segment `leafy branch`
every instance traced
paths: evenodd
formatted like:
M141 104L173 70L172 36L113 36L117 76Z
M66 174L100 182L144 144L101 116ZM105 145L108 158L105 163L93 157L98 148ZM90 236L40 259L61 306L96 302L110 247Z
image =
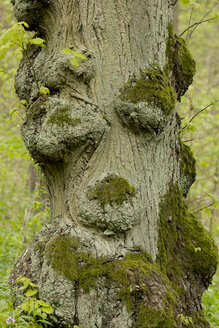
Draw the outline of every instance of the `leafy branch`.
M13 49L12 55L16 55L22 58L28 51L30 46L32 45L36 45L42 47L42 48L46 48L44 39L38 37L34 38L31 37L31 34L26 32L25 28L27 28L30 26L25 22L20 22L15 24L9 29L5 32L4 32L0 38L0 59L4 59L10 49ZM33 66L28 55L26 55L26 58L30 67L32 74L38 90L39 92L44 94L39 85L35 71Z
M43 86L40 86L37 77L35 70L32 64L28 55L29 51L31 45L36 45L41 47L46 48L44 39L38 37L34 38L31 38L31 34L26 32L25 28L27 28L30 26L25 22L20 22L15 24L9 29L5 32L4 32L0 38L0 59L4 59L10 49L14 50L12 53L22 58L24 55L28 63L32 73L37 88L40 94L42 94L46 99L46 95L50 93L49 89ZM79 66L78 60L82 60L86 61L88 59L78 51L74 51L69 48L62 49L62 53L69 56L69 62L73 65L75 69ZM0 70L1 73L7 74L2 70Z
M86 61L87 59L86 57L79 52L78 51L74 51L69 48L66 48L61 51L61 52L66 55L70 55L70 63L74 66L75 70L79 65L78 59L80 59Z

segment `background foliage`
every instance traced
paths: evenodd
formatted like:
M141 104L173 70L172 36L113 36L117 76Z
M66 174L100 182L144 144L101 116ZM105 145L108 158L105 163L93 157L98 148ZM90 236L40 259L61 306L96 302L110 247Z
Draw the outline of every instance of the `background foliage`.
M18 66L18 59L12 51L4 58L0 58L0 203L0 311L2 304L1 300L7 297L10 289L6 282L9 278L10 271L17 257L25 247L34 237L49 216L46 193L43 186L43 179L38 170L30 160L19 133L22 114L22 107L16 97L14 89L13 76ZM197 178L189 194L188 201L191 212L195 213L202 222L207 230L211 232L219 247L219 215L217 206L218 198L219 152L219 145L217 141L219 124L219 103L215 102L219 99L219 69L218 60L219 46L217 36L219 32L219 27L217 19L213 19L208 22L197 24L197 27L191 35L193 28L184 33L183 37L187 39L188 44L197 64L197 71L194 82L178 106L178 110L182 118L182 138L192 149L197 161ZM194 23L198 22L210 11L205 20L217 17L218 5L212 0L200 0L198 3L190 0L180 0L184 5L178 5L175 18L175 29L178 35ZM203 306L212 327L219 327L219 273L214 278L213 283L203 297ZM12 26L14 22L10 0L3 0L0 4L0 32ZM206 110L201 110L212 103ZM200 111L199 115L195 116Z
M191 29L182 36L187 40L189 48L196 61L197 71L192 84L179 105L178 110L182 118L182 138L192 149L197 162L197 174L196 181L191 188L188 197L188 204L191 210L202 222L205 227L213 236L219 248L219 216L218 205L219 193L218 189L219 167L219 145L218 141L219 121L219 83L219 68L218 61L219 45L217 36L219 32L218 15L219 7L219 3L211 0L199 0L198 5L192 1L186 1L192 5L180 6L178 14L177 29L177 34L181 33L189 26L201 21L206 14L208 14L204 19L210 21L197 25L197 26L190 38ZM219 327L219 271L217 271L212 284L203 297L203 307L208 319L213 327ZM190 120L200 111L213 102L213 104L199 114L189 123ZM183 129L187 124L187 128Z

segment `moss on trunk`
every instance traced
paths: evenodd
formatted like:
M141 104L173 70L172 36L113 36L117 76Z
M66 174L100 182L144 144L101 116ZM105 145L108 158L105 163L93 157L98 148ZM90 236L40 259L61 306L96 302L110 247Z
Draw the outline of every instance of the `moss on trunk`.
M166 54L168 62L165 69L166 73L172 73L172 84L177 94L177 99L180 100L180 97L185 94L188 89L189 85L192 84L193 78L195 74L196 70L196 65L194 60L188 48L184 39L174 34L172 25L169 24L168 30L169 32L169 36L167 40L166 49Z
M131 186L127 180L121 177L113 175L110 175L106 177L95 186L90 188L87 194L87 196L89 200L96 199L100 205L104 208L105 205L110 204L115 204L113 203L120 205L126 200L131 197L135 195L136 191L135 187Z
M140 79L132 78L128 81L120 91L121 92L119 98L123 101L129 101L135 104L141 102L147 102L148 104L161 109L166 116L172 113L175 107L176 101L176 95L171 85L167 75L162 70L159 66L155 66L154 68L150 68L143 71L142 70Z

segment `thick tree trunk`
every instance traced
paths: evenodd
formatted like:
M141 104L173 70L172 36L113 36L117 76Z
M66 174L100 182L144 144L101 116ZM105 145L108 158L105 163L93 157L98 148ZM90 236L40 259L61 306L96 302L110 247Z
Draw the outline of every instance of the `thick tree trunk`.
M191 317L190 327L209 327L202 315L200 299L215 270L216 262L216 250L212 240L196 220L189 214L183 199L195 177L194 162L190 150L180 142L178 133L180 121L175 108L176 101L186 90L191 82L194 63L183 41L174 35L171 28L173 5L172 0L48 0L40 1L14 0L14 15L21 21L26 21L46 42L46 49L33 47L24 57L16 78L16 87L19 97L28 101L27 113L22 128L23 139L32 156L40 165L45 175L51 200L51 223L41 231L38 237L21 257L15 267L14 274L29 275L39 285L40 295L56 309L53 318L56 327L71 327L75 324L81 328L94 327L104 328L139 327L184 327L186 318ZM70 56L60 53L65 47L82 52L89 59L76 69L69 63ZM51 90L48 99L39 94L39 86L46 86ZM197 268L192 261L197 258Z

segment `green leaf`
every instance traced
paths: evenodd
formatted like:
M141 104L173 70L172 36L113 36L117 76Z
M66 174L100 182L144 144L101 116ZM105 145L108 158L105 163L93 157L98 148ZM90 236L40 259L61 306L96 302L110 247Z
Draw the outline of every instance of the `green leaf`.
M29 41L31 44L38 45L38 46L46 48L45 43L44 45L45 40L41 38L35 38L33 39L32 39Z
M32 282L29 278L23 277L18 277L16 280L16 282L21 283L24 285L20 288L18 289L22 290L28 287L28 286L37 287L37 285Z
M73 59L70 59L71 64L73 65L75 69L79 66L79 64L76 58L71 58Z
M40 204L40 202L39 201L35 201L33 204L33 209L36 210L39 208Z
M14 109L10 112L11 117L15 116L14 115L18 110L16 108Z
M185 6L190 4L190 0L181 0L181 4Z
M54 326L47 320L38 320L38 322L41 322L46 324L47 325Z
M43 312L41 315L42 320L43 319L46 319L47 317L47 313ZM42 309L41 310L42 312Z
M202 7L199 3L192 1L190 1L190 5L195 8L197 9L201 9Z
M35 295L39 292L38 291L37 289L31 290L33 289L28 289L25 295L28 297Z
M73 328L81 328L79 326L75 325L74 324Z
M54 313L53 312L53 308L49 305L45 307L42 307L41 309L42 311L48 314Z
M36 284L34 284L31 280L30 282L30 286L35 287L37 287L38 288Z
M86 61L88 59L86 57L79 52L77 51L73 51L74 56L79 59L81 59Z
M46 87L41 86L40 89L40 93L45 95L50 93L50 90Z
M201 248L200 247L196 247L195 250L195 252L200 252L201 250Z
M0 49L0 60L4 59L4 58L7 54L8 51L11 46L11 43L8 42L7 44L1 46Z
M38 308L37 309L33 311L33 316L35 317L37 315L41 317L42 313L41 314L41 310L42 309Z
M61 52L65 54L69 54L73 55L73 51L71 50L72 49L66 48L61 51Z
M23 22L19 22L18 25L23 25L27 28L29 28L29 26L26 22L22 21Z
M27 106L28 104L28 102L24 99L23 99L20 101L22 105Z
M50 306L49 304L41 300L38 300L36 301L39 305L44 306L46 307L47 305Z
M26 301L22 303L20 307L21 307L21 309L27 312L29 312L30 308L30 300L26 300Z

